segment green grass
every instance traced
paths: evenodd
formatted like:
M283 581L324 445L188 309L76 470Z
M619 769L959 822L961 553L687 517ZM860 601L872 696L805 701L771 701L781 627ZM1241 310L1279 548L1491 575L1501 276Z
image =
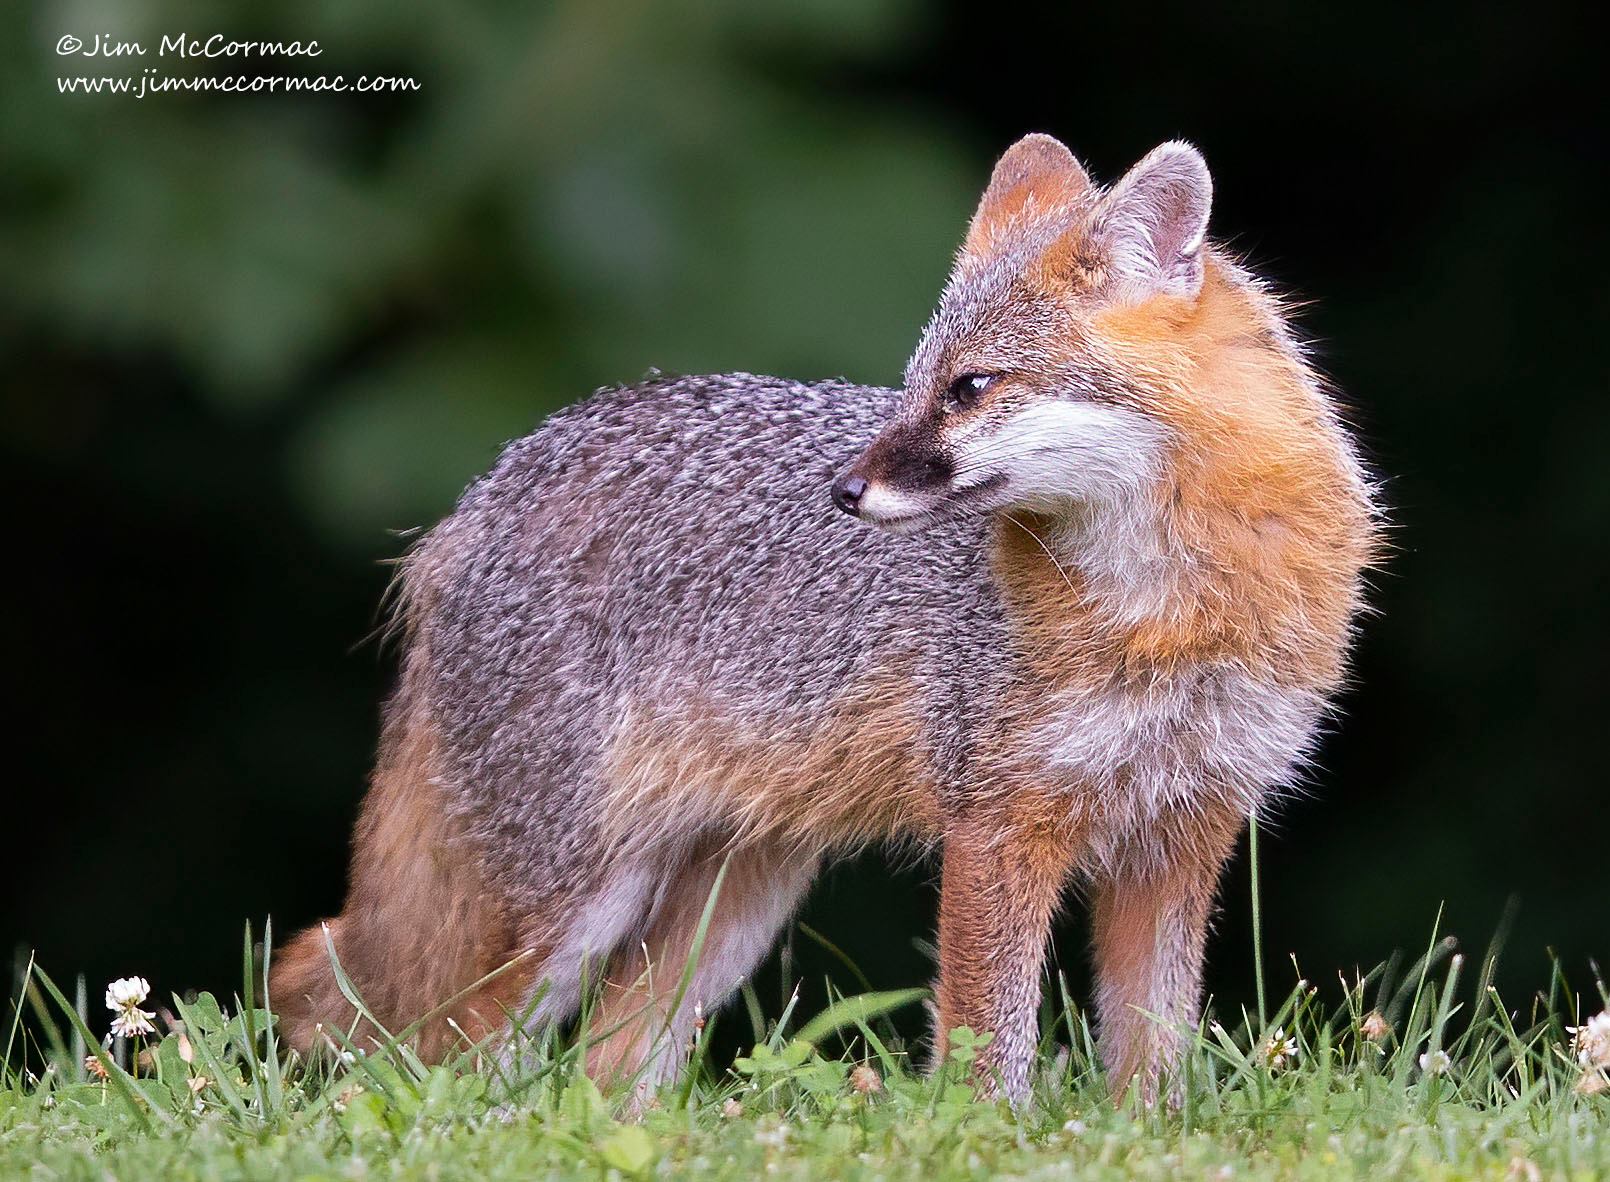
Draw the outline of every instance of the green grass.
M0 1077L0 1178L420 1178L645 1177L946 1178L1033 1177L1593 1178L1610 1176L1610 1092L1590 1094L1567 1034L1579 1007L1560 973L1523 1013L1506 1009L1489 986L1490 960L1474 974L1442 939L1405 972L1389 964L1367 978L1319 989L1300 981L1262 1022L1251 1013L1191 1031L1177 1106L1152 1107L1108 1094L1084 1015L1062 994L1045 1012L1045 1036L1033 1100L1019 1110L975 1096L968 1069L980 1040L961 1031L950 1060L931 1076L915 1070L887 1015L921 997L916 992L845 997L806 1022L789 1010L767 1023L753 994L746 995L755 1049L719 1070L698 1051L685 1081L654 1096L640 1116L620 1097L604 1097L579 1068L586 1046L557 1036L522 1044L515 1068L477 1047L446 1066L422 1065L400 1041L310 1066L283 1057L253 988L261 971L248 967L242 996L224 1007L209 995L174 999L137 1060L128 1045L90 1053L106 1075L98 1080L83 1055L100 1046L82 982L72 999L30 965L6 1033L4 1077ZM1294 1062L1270 1064L1276 1029L1297 1044ZM1374 1042L1360 1031L1373 1012L1393 1030ZM1586 1012L1610 1004L1597 981Z

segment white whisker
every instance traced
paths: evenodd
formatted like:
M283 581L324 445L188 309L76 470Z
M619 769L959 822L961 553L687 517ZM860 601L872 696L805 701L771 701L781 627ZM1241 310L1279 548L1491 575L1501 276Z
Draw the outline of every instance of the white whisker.
M1078 590L1052 551L1036 532L1020 521L1010 513L1003 513L1004 517L1026 533L1039 545L1069 588L1077 594Z

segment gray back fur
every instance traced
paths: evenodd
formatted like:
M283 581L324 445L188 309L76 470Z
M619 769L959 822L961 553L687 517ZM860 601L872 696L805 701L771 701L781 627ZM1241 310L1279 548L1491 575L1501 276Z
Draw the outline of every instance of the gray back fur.
M552 416L534 433L509 445L490 473L467 489L456 510L418 545L406 564L403 609L410 638L404 692L425 705L441 731L450 797L489 856L495 877L508 897L534 899L596 870L602 782L599 762L609 728L632 705L711 701L755 734L803 735L824 722L836 690L895 658L916 669L928 750L941 790L961 784L979 717L967 704L993 700L991 685L1012 677L1002 609L987 571L987 517L956 520L910 538L881 534L836 512L827 496L833 474L865 447L901 404L899 391L831 382L808 384L733 374L669 379L603 391Z

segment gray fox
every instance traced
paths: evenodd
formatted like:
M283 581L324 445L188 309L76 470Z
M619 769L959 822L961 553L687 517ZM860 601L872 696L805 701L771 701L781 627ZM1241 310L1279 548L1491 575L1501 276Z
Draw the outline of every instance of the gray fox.
M1206 238L1212 184L1201 154L1185 143L1165 143L1104 189L1056 139L1031 134L999 160L900 390L747 375L663 378L594 394L518 440L406 556L400 576L401 677L386 714L378 766L356 830L348 902L327 936L377 1018L394 1029L421 1017L420 1053L440 1057L460 1038L499 1038L516 1014L547 1024L575 1016L591 975L601 988L590 1067L599 1077L665 1080L677 1072L699 1013L722 1003L769 949L826 857L861 843L908 838L942 855L935 1045L960 1025L992 1032L979 1077L1014 1098L1029 1089L1047 932L1067 888L1077 883L1092 904L1100 1045L1115 1091L1133 1083L1152 1098L1198 1012L1204 939L1221 869L1248 820L1301 771L1339 683L1379 529L1372 489L1328 394L1267 288ZM277 954L271 992L295 1047L354 1021L316 926ZM728 868L687 994L670 1012L702 911L721 866Z

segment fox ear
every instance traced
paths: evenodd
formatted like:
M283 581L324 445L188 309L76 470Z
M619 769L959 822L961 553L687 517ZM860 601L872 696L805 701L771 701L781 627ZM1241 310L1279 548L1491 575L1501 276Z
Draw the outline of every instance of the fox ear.
M996 238L1012 219L1032 204L1043 209L1054 209L1072 204L1091 189L1091 181L1084 169L1065 145L1049 135L1033 133L1017 141L998 161L969 229L963 249L969 253L986 256L993 253Z
M1188 143L1174 141L1162 144L1139 161L1106 195L1097 214L1095 236L1106 252L1113 276L1133 291L1193 297L1200 291L1203 278L1206 233L1211 209L1212 180L1202 153Z

